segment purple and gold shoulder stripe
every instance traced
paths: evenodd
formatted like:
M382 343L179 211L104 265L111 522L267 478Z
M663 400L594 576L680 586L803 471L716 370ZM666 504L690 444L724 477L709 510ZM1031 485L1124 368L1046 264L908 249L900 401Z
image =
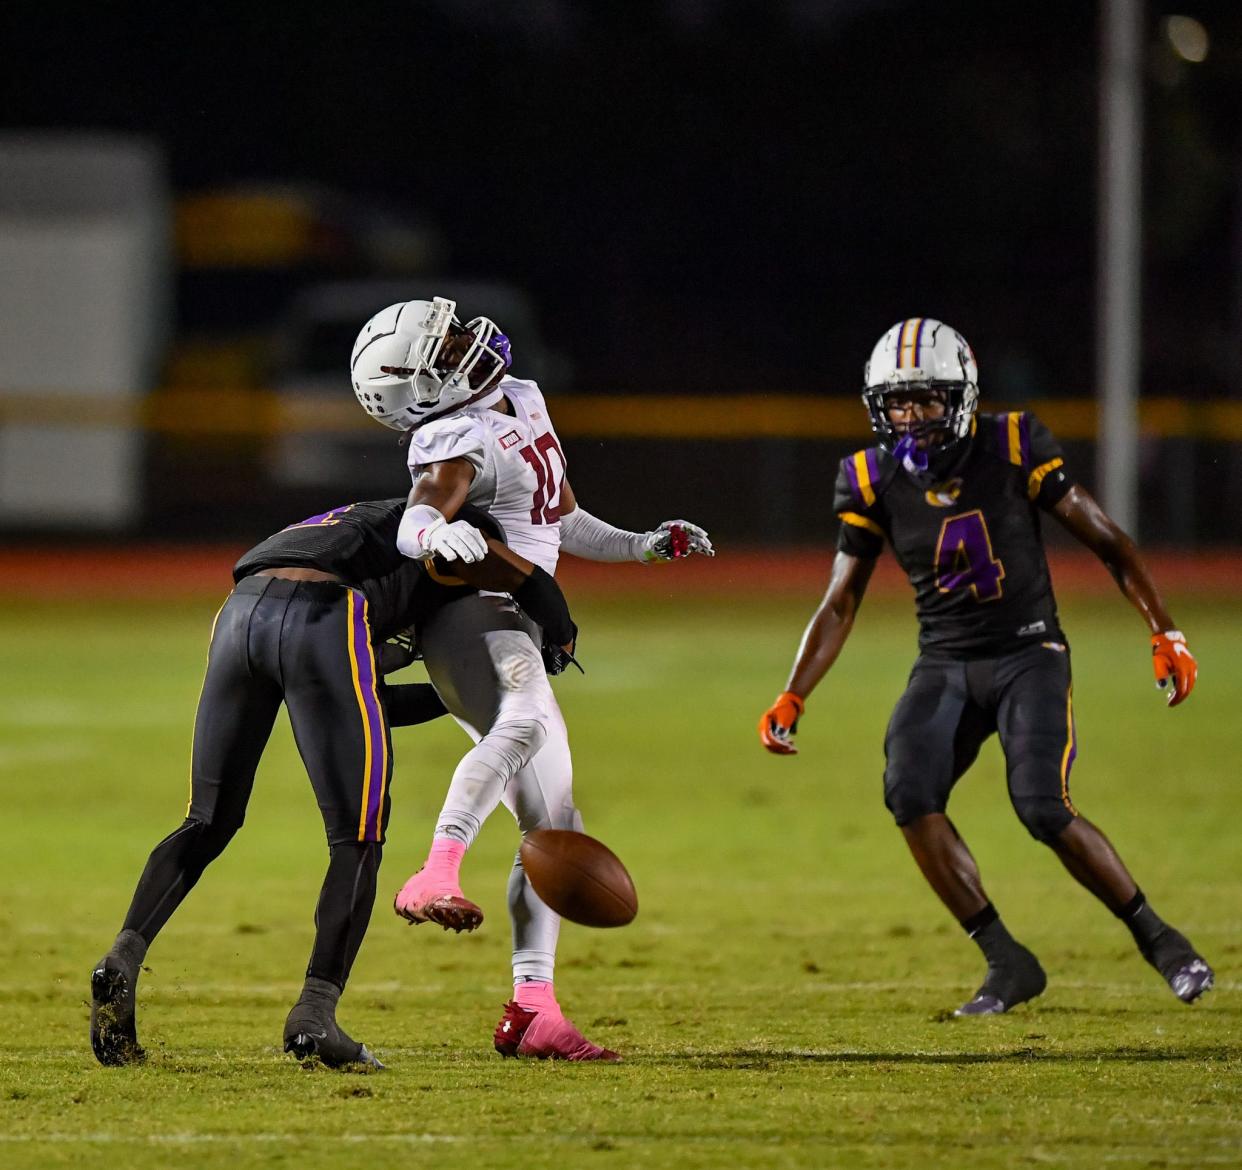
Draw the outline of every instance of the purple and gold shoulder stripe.
M852 497L861 508L870 508L877 500L875 486L880 477L878 448L868 448L859 451L843 460L843 466ZM884 535L883 529L871 519L854 511L847 510L837 513L842 522L864 529L880 536Z
M1010 412L995 416L1000 448L1007 453L1008 461L1015 466L1029 468L1031 459L1030 442L1030 415L1026 412ZM1056 457L1029 471L1027 485L1028 498L1034 500L1039 494L1044 478L1051 472L1062 466L1065 461L1060 457Z
M1030 433L1029 418L1026 412L1007 412L996 415L997 439L1000 450L1006 453L1009 462L1014 466L1025 467L1029 464L1030 450Z
M857 452L843 460L843 467L854 499L863 507L870 507L876 502L875 484L880 480L878 448L871 447Z

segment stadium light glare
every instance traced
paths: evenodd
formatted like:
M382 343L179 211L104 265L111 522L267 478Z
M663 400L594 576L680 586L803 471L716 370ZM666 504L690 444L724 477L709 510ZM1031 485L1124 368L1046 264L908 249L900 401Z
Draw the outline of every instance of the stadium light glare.
M1182 15L1174 15L1163 19L1163 32L1173 51L1182 60L1192 63L1202 63L1206 58L1210 45L1209 35L1204 25L1194 17Z

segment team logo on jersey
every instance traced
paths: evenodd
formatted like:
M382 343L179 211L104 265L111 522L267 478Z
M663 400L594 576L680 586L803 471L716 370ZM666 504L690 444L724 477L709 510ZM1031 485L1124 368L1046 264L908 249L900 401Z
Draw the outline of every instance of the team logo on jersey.
M515 446L521 442L521 438L516 430L512 430L499 439L499 443L502 449L506 450Z
M944 483L934 486L925 493L925 498L930 505L936 507L949 507L956 503L961 492L963 484L961 478L954 478Z

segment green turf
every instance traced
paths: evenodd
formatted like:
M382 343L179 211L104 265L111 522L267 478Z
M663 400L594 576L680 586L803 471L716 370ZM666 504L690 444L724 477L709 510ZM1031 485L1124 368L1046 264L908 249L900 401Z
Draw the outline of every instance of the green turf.
M1242 611L1222 601L1181 602L1177 614L1202 662L1201 688L1182 710L1166 712L1150 683L1146 636L1122 599L1063 605L1075 649L1080 752L1073 788L1078 805L1108 831L1159 909L1191 934L1217 966L1221 985L1201 1006L1184 1008L1135 954L1127 934L1018 825L1006 803L999 753L990 745L955 797L954 814L1009 925L1042 957L1051 979L1046 996L1004 1018L963 1023L945 1018L982 977L980 958L923 886L879 799L882 730L911 658L914 625L906 602L872 599L837 670L810 702L797 760L770 759L758 749L753 724L781 684L812 599L744 604L585 599L577 607L587 674L557 681L576 754L578 800L589 826L629 862L643 903L635 925L617 932L564 929L558 985L563 1004L590 1036L625 1052L618 1068L502 1063L489 1041L508 987L504 884L517 833L503 811L489 823L464 869L466 889L489 915L479 934L461 938L399 923L386 902L420 857L463 736L449 723L398 732L395 808L376 915L340 1014L390 1065L372 1076L298 1070L277 1046L310 947L312 909L326 855L316 809L282 721L260 774L247 825L153 948L141 984L140 1028L151 1059L141 1069L99 1069L87 1046L87 974L116 931L148 850L184 813L190 730L213 605L0 606L0 780L7 829L0 857L0 1167L27 1166L385 1166L814 1167L1205 1166L1242 1164L1242 938L1242 868L1238 850Z

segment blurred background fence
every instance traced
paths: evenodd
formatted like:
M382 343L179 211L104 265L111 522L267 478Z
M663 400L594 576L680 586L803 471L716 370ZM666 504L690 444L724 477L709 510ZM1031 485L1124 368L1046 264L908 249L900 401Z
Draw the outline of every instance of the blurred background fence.
M963 331L978 352L985 410L1032 406L1065 442L1078 477L1094 489L1101 429L1096 368L1100 226L1125 209L1099 201L1105 10L1124 8L1139 46L1142 313L1137 332L1138 533L1146 542L1217 547L1242 541L1242 5L1209 0L1190 13L1150 0L998 5L977 0L651 0L628 6L581 6L562 0L322 6L281 23L229 5L187 5L193 39L158 22L89 20L77 5L15 2L0 14L6 44L55 44L68 85L46 86L35 53L11 56L0 89L0 537L17 543L72 537L242 540L344 499L406 491L403 452L354 405L345 369L356 329L385 303L439 293L496 318L514 339L518 375L536 378L550 396L578 495L600 514L632 526L683 513L735 542L825 541L835 462L870 437L858 392L869 347L895 319L935 315ZM402 88L381 84L374 60L375 28L403 53Z

